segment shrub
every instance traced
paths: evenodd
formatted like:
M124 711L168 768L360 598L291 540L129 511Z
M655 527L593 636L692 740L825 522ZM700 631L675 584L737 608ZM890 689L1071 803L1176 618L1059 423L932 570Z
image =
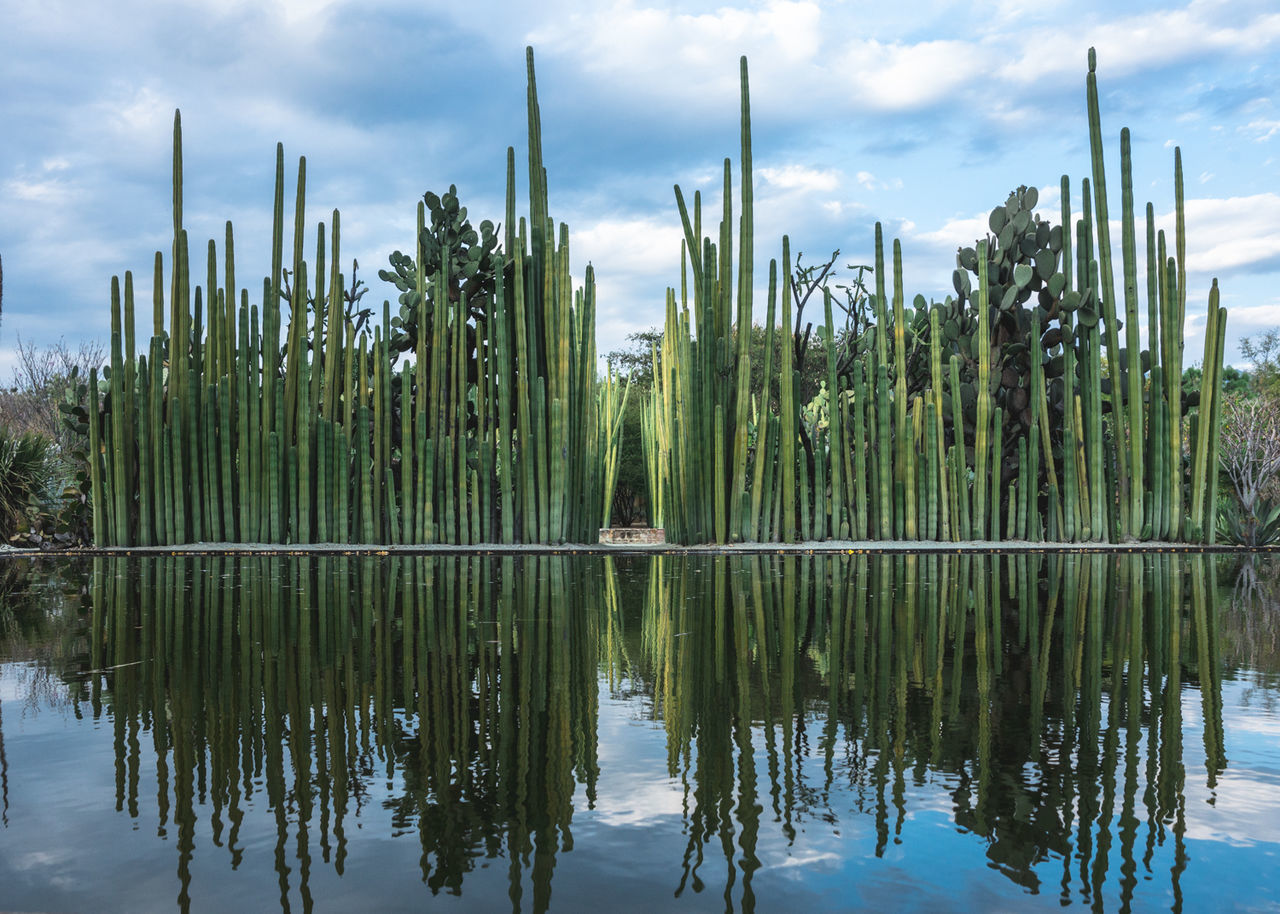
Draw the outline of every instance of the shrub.
M52 443L45 437L35 432L11 432L8 427L0 426L0 538L6 541L16 532L25 529L25 515L30 504L45 505L53 500L50 488L53 480Z
M9 385L0 390L0 424L19 433L30 431L38 433L56 445L58 454L64 456L69 455L78 447L83 447L83 439L67 426L60 406L68 397L68 391L84 381L91 368L101 368L105 361L105 352L101 343L94 341L80 343L77 349L71 349L63 339L42 349L19 338L17 342L18 364Z
M1239 503L1239 511L1223 507L1218 529L1228 541L1249 545L1260 545L1280 535L1280 530L1273 529L1280 520L1272 516L1274 507L1263 496L1280 472L1280 396L1268 392L1254 396L1229 395L1222 400L1221 439L1219 467L1233 487Z

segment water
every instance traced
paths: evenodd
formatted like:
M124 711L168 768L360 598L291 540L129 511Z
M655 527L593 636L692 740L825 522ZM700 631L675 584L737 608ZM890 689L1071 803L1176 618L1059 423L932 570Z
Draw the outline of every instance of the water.
M1094 557L288 558L164 558L63 563L12 558L0 567L0 910L638 910L1280 910L1280 566L1270 560L1159 555Z

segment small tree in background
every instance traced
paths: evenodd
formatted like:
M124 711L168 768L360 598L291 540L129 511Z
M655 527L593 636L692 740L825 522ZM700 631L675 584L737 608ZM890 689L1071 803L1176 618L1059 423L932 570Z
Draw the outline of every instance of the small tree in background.
M1256 337L1243 337L1239 345L1241 355L1252 363L1251 377L1253 390L1260 395L1268 395L1274 398L1280 397L1280 328L1273 328Z
M623 418L618 475L615 487L611 525L630 526L643 518L649 524L647 484L641 435L641 409L653 384L653 353L661 347L662 332L660 328L652 328L627 335L630 347L611 351L605 355L606 362L617 376L630 378L632 388Z
M1221 469L1229 478L1246 513L1253 516L1267 485L1280 470L1280 399L1272 396L1254 396L1228 395L1222 402L1221 444L1220 455Z
M103 345L95 341L82 342L74 350L62 339L42 349L19 338L17 342L18 363L10 383L0 390L0 423L18 433L29 431L40 434L55 444L59 454L68 455L83 443L66 422L61 406L67 399L68 389L73 390L87 379L90 368L101 368L106 359Z

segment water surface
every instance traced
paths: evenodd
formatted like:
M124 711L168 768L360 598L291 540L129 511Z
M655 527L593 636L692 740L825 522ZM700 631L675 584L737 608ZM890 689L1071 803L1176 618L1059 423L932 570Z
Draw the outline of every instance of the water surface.
M1155 556L536 557L174 557L65 563L14 559L0 566L0 909L33 910L637 910L1276 910L1280 904L1280 569L1267 559Z

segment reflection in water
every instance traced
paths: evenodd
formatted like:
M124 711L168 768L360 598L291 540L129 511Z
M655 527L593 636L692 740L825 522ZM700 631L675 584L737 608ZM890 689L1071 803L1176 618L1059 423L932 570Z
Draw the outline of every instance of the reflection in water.
M38 707L68 707L79 713L78 700L83 697L82 684L74 680L68 684L58 678L57 672L69 666L69 659L85 651L84 638L73 623L74 613L67 610L71 603L78 603L78 588L69 582L68 578L84 580L76 564L66 563L34 575L26 562L0 561L0 659L9 661L21 681L24 705L16 709L20 714ZM4 705L0 699L0 827L9 825L10 795L9 762L5 744Z
M243 857L238 835L247 801L263 788L277 824L275 856L282 908L288 909L291 887L310 910L309 875L317 856L341 875L348 852L348 820L368 801L369 785L380 776L399 785L392 818L397 833L419 832L422 878L434 890L458 893L479 855L509 859L512 908L546 909L556 853L573 847L569 821L577 782L593 801L596 777L597 612L600 567L549 559L486 561L478 559L406 559L387 562L319 557L146 561L128 573L121 562L98 560L93 575L94 669L111 668L110 689L93 688L95 716L108 704L116 728L118 808L137 816L142 739L153 742L159 798L159 834L177 831L181 907L187 908L196 804L209 804L214 844L225 847L234 867ZM527 880L533 898L523 900Z
M775 821L790 843L801 821L829 823L860 815L874 821L876 856L902 838L909 785L945 784L955 825L985 840L989 863L1027 890L1045 891L1046 861L1057 860L1060 899L1101 905L1106 884L1127 910L1140 878L1161 878L1156 852L1172 847L1169 875L1175 910L1181 906L1180 883L1186 864L1182 737L1182 677L1199 680L1209 787L1224 768L1219 670L1214 658L1214 567L1210 559L1157 556L1061 556L958 557L748 558L704 565L658 558L653 564L645 616L645 653L668 738L671 774L684 784L689 829L679 890L708 881L709 855L720 860L727 909L751 910L760 830Z
M461 894L465 875L486 859L506 859L511 909L547 910L557 855L573 849L572 816L596 802L599 686L623 698L623 684L648 692L666 733L669 775L683 790L683 847L671 849L668 892L722 892L726 910L753 911L764 844L792 846L801 830L872 828L876 856L909 838L907 824L924 787L941 796L953 825L984 843L988 863L1019 887L1102 909L1104 892L1127 910L1142 879L1155 881L1179 909L1187 864L1182 733L1184 687L1199 685L1208 786L1225 768L1216 628L1216 571L1211 558L1179 556L864 556L652 559L636 567L566 558L223 558L95 561L90 587L93 615L91 709L115 726L117 807L136 819L145 757L154 759L160 834L176 837L181 907L188 907L197 806L207 806L213 840L237 867L246 853L239 833L248 807L265 805L274 816L280 906L313 907L309 876L322 863L342 875L353 827L377 784L387 783L396 834L418 833L423 881L433 890ZM622 605L639 588L634 614Z

